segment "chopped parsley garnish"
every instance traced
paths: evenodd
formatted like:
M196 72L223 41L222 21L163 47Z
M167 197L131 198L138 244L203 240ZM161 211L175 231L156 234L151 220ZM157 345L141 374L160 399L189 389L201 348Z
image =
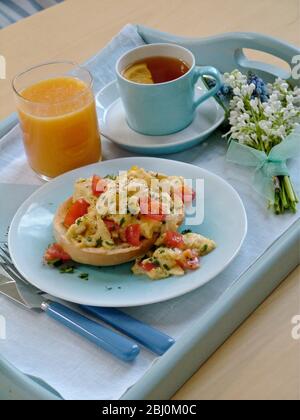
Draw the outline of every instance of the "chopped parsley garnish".
M65 274L70 274L74 273L75 268L74 265L66 264L65 264L60 267L60 273L64 274L67 273Z
M97 240L96 243L96 247L101 247L102 245L102 239L101 238Z
M155 265L158 267L160 266L160 264L157 258L153 257L151 257L150 259L149 257L149 262L153 263Z
M81 219L77 219L76 224L79 225L81 224L82 220Z
M185 229L187 230L183 230L182 232L183 236L185 234L192 233L192 230L190 229Z
M114 180L116 180L117 176L112 174L109 174L107 175L103 178Z
M125 222L125 217L121 217L123 218L120 220L120 227L122 227L122 226Z
M86 280L88 280L89 276L89 274L87 273L80 273L78 277L81 279Z
M58 259L50 261L49 262L48 260L47 265L54 267L58 267L62 265L62 260Z
M208 248L208 245L206 244L201 248L201 252L206 252Z
M163 268L167 270L168 272L170 270L169 266L167 264L163 264Z

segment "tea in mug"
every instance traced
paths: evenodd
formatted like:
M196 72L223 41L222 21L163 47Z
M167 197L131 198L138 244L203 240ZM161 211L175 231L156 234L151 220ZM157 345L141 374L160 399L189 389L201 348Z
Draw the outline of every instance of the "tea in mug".
M141 60L137 61L129 66L124 70L122 75L128 80L136 83L147 84L152 84L163 83L171 81L179 78L188 72L191 68L182 60L178 59L174 57L160 56L154 56L150 57L147 57Z

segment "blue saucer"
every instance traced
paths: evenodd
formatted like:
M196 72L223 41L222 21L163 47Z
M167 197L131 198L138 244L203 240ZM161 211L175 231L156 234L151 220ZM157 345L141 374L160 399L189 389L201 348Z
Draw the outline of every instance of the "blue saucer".
M125 112L119 95L117 83L118 82L114 81L103 88L96 96L96 102L99 119L100 128L102 135L122 148L138 154L155 155L169 154L179 152L195 146L203 141L214 131L220 126L224 120L225 114L223 109L214 98L211 98L198 107L195 118L191 125L180 132L164 136L149 136L137 133L129 127L126 121ZM207 90L200 80L196 87L196 96L200 96Z

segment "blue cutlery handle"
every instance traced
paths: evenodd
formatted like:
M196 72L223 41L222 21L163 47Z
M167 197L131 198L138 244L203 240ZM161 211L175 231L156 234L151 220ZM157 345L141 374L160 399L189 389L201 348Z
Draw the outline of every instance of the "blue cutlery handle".
M150 326L132 317L117 309L109 308L86 306L81 306L82 309L102 320L133 339L137 341L158 355L162 355L174 344L175 340L167 335Z
M86 338L98 346L125 361L131 361L136 358L140 351L139 346L130 340L111 330L89 319L65 306L55 302L48 302L43 304L42 305L42 309L52 318L58 321L77 333Z

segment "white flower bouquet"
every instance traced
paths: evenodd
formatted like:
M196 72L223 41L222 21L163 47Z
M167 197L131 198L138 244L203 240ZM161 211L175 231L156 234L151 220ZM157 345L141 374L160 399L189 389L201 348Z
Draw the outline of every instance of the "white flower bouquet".
M300 87L292 88L286 81L278 79L272 84L266 85L262 79L253 74L245 75L235 69L233 72L224 74L224 85L218 95L223 104L227 103L226 107L230 129L225 135L230 141L227 157L229 161L243 165L255 167L254 187L268 199L269 206L273 208L276 214L281 214L288 210L296 213L298 198L290 179L286 161L300 152Z

